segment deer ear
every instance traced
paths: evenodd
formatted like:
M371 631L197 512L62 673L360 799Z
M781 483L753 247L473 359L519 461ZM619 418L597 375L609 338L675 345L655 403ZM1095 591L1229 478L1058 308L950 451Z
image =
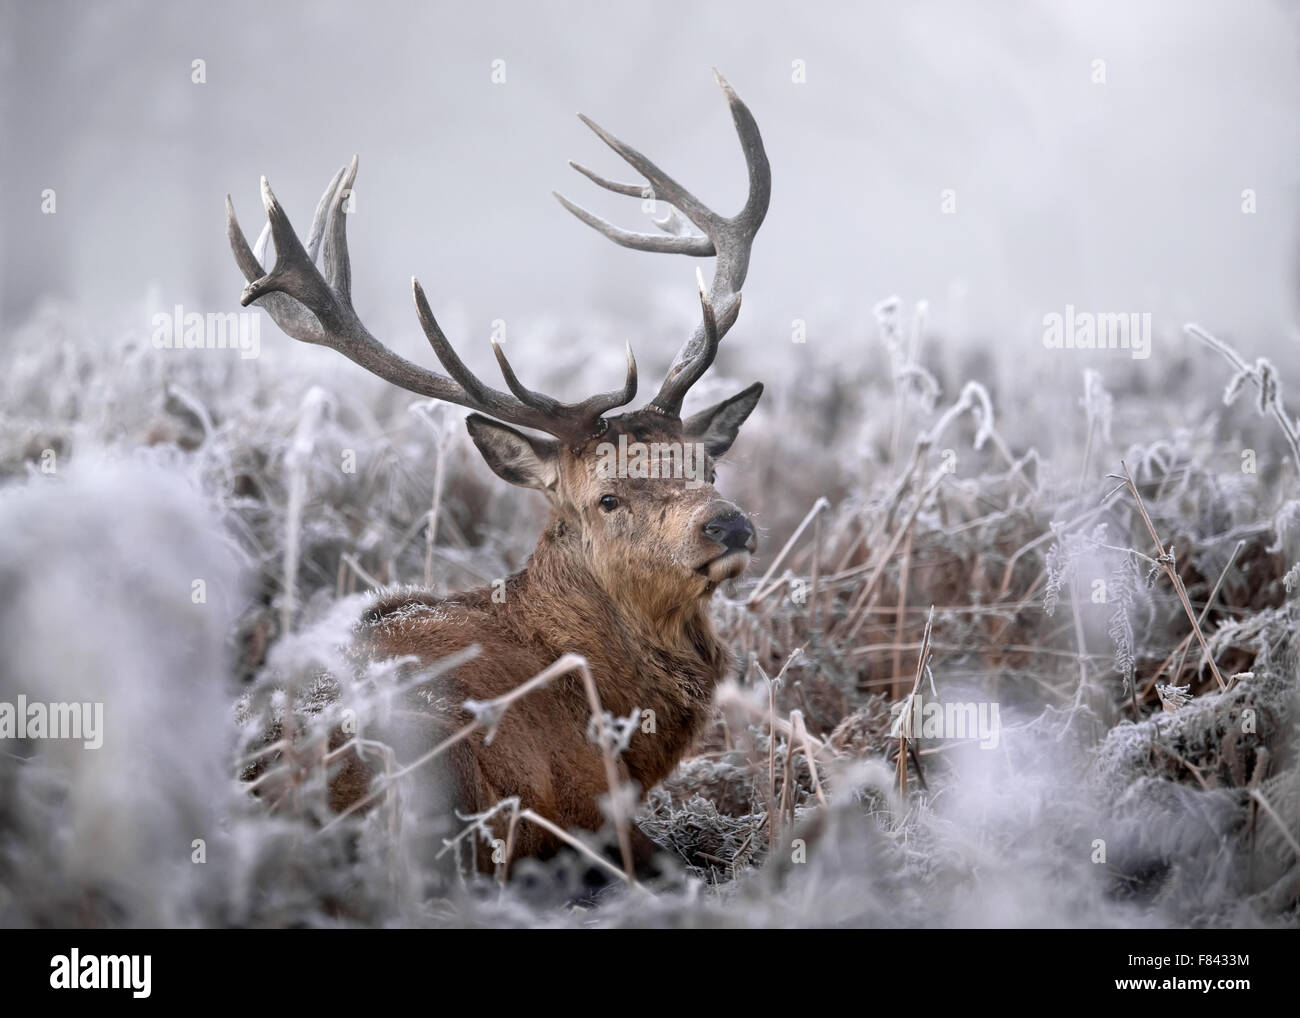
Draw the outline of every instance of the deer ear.
M763 391L763 384L756 383L738 394L690 417L683 422L683 433L686 440L703 444L710 456L717 458L726 453L736 439L739 429L755 407Z
M476 446L491 469L499 476L511 484L546 491L553 489L559 481L558 444L550 440L530 437L510 427L478 414L470 414L466 419L467 428Z

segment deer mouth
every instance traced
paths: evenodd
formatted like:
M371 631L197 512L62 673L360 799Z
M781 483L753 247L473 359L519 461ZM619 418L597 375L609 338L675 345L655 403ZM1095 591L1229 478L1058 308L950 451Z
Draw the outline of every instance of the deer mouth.
M698 574L704 577L712 584L717 584L729 579L733 579L741 575L747 567L751 558L750 552L744 549L732 549L725 552L707 562L696 570Z

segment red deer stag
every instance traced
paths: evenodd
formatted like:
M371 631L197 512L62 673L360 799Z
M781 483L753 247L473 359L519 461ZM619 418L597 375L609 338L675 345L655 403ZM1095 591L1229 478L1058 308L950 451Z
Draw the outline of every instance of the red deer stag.
M229 240L247 284L240 304L258 303L291 338L334 348L367 370L405 390L473 409L467 429L486 462L503 480L544 493L551 515L526 567L506 582L504 603L487 587L442 599L421 591L380 595L359 627L369 650L385 657L411 655L429 664L476 643L480 656L429 683L403 745L426 750L472 720L464 701L484 701L506 694L568 653L586 658L603 708L618 716L653 710L654 733L637 730L619 759L622 775L646 791L670 773L704 725L729 655L712 630L708 604L719 583L744 571L757 543L748 517L713 488L713 462L727 451L762 393L761 383L685 418L682 401L714 361L719 342L737 319L752 243L770 204L770 168L754 117L726 81L718 76L748 163L749 189L744 208L734 217L719 216L648 159L583 116L583 122L647 180L647 185L615 183L573 162L573 167L603 189L635 197L652 196L672 207L659 235L625 231L556 195L573 214L624 248L717 258L710 290L701 292L702 320L678 353L653 401L637 411L611 415L637 393L637 369L629 346L623 388L569 405L521 385L499 344L493 349L509 393L486 386L463 363L438 325L419 282L412 282L418 319L447 375L421 368L384 347L363 325L352 306L343 204L355 179L357 160L337 173L319 202L305 248L263 177L262 196L275 249L275 266L266 272L244 238L227 198ZM480 731L444 753L451 804L463 813L481 813L508 796L564 828L600 829L605 821L599 803L609 788L602 750L588 738L591 711L578 674L566 674L512 704L489 742ZM700 451L695 471L652 470L677 476L608 476L608 452L623 440L656 450ZM331 807L342 810L368 794L372 772L354 755L331 781ZM549 855L559 843L542 827L519 825L514 855ZM487 850L479 851L479 867L490 869Z

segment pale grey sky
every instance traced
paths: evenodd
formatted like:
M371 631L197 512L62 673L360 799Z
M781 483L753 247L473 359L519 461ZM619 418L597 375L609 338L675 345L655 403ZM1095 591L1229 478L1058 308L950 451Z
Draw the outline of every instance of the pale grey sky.
M573 115L582 109L729 213L743 198L743 163L709 68L717 64L756 113L775 172L771 214L755 248L742 327L774 340L763 348L779 358L793 318L808 322L809 342L834 350L886 295L929 299L935 329L974 341L1019 344L1068 302L1082 309L1152 312L1157 332L1188 319L1257 339L1256 350L1296 338L1300 56L1295 6L1270 0L1145 2L867 3L680 2L632 3L172 3L0 2L0 59L4 152L0 165L0 322L10 326L46 295L67 298L92 315L119 316L183 301L204 311L234 308L242 282L225 245L222 202L228 190L251 235L259 223L258 176L264 172L302 229L334 169L359 152L358 213L350 219L356 305L381 336L417 336L408 279L418 274L440 313L484 343L493 318L538 335L562 334L599 314L626 330L652 318L690 320L696 312L690 261L617 250L574 220L549 196L555 188L634 227L644 223L638 202L600 193L566 167L570 157L622 178L621 165ZM40 213L43 189L56 189L57 215ZM206 83L191 83L193 60L206 61ZM504 60L506 82L492 82L492 61ZM1242 213L1244 190L1255 192L1256 213Z

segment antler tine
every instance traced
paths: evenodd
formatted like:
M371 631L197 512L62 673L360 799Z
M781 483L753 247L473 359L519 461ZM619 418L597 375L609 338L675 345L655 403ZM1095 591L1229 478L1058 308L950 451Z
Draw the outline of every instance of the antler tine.
M332 347L381 378L422 395L455 401L460 391L451 380L420 368L389 350L371 336L354 313L348 292L336 293L315 266L315 257L327 229L335 263L346 256L345 217L333 211L341 203L342 181L351 182L355 175L356 159L351 165L336 172L316 209L307 249L303 247L264 177L262 181L263 199L276 248L276 263L268 273L251 250L237 220L230 195L226 197L227 231L234 257L248 284L241 296L241 305L259 304L285 333L301 341ZM330 271L338 282L338 271Z
M357 158L334 174L316 209L305 248L266 179L262 179L262 195L276 257L268 272L255 255L237 221L231 199L227 195L227 231L235 259L248 284L240 298L244 306L257 302L290 337L335 349L374 374L411 392L475 409L506 422L543 431L568 441L584 438L602 430L599 417L610 408L628 402L635 394L635 370L623 392L594 396L579 404L567 405L535 393L526 402L486 386L465 366L436 322L419 282L413 281L417 311L427 337L449 377L421 368L387 348L370 334L352 308L344 203L357 175ZM324 273L317 265L318 254Z
M590 397L581 404L584 408L584 413L601 418L610 410L626 405L634 399L638 388L638 375L636 362L630 342L625 343L626 367L625 381L622 388Z
M524 404L547 413L558 413L561 405L559 401L543 393L533 391L522 385L509 363L503 348L497 337L492 337L493 352L502 375L512 393Z
M637 197L646 196L647 185L631 184L624 184L612 181L598 174L592 170L570 159L569 166L601 187L612 192L628 196Z
M506 403L509 398L480 381L458 356L433 315L422 286L416 278L412 277L412 289L419 322L439 361L470 398L474 407L485 412L491 412L489 407L495 397L499 397L502 403Z
M649 184L654 198L664 201L677 207L702 230L707 233L717 216L674 179L641 153L606 131L591 119L580 112L579 119L630 165L644 176Z
M576 442L602 432L606 426L602 419L604 412L630 402L636 391L636 368L628 345L629 368L623 390L594 396L576 404L565 404L545 394L529 390L521 384L498 341L493 340L493 349L504 379L514 395L503 393L483 383L461 360L434 317L422 287L414 278L412 282L419 321L439 361L472 400L468 405L500 420L541 430L567 441Z
M626 344L627 369L624 386L619 390L595 395L568 408L551 397L528 389L521 384L508 360L501 344L494 337L493 350L502 374L508 386L518 399L526 405L547 413L557 415L571 414L580 420L593 421L600 418L610 410L627 404L635 397L638 383L637 368L630 342Z
M723 91L732 114L734 125L744 151L749 179L749 192L745 206L733 221L747 231L751 239L761 225L769 207L771 195L771 177L770 166L758 127L752 113L718 70L713 68L715 80Z
M349 188L355 179L358 165L357 157L355 154L350 164L339 168L323 193L315 211L306 246L308 256L313 263L317 260L324 229L338 192L340 181L345 174L349 175Z
M354 184L358 166L358 159L356 154L342 176L334 181L335 189L328 205L328 217L323 235L322 260L325 277L329 286L351 307L350 281L350 260L346 240L346 222L347 214L343 206ZM314 262L316 254L312 249L309 236L308 253Z
M668 235L633 232L616 226L557 194L561 203L577 217L619 245L643 251L717 257L712 284L706 296L702 291L702 322L679 351L651 407L669 416L680 416L683 397L713 362L719 341L734 324L740 309L740 291L746 277L753 240L765 217L772 196L770 167L756 121L727 81L714 68L714 76L728 104L747 164L749 188L745 205L735 217L724 217L710 209L649 159L580 113L581 120L621 157L648 180L649 191L632 185L615 183L573 162L572 166L599 186L619 194L653 197L671 206L668 218L655 224ZM690 231L681 217L693 224L701 233Z
M243 306L256 301L288 335L301 341L319 344L327 344L325 332L319 320L298 300L275 289L265 289L250 298L246 289L240 300ZM236 261L249 286L270 277L250 247L237 221L231 197L227 194L226 203L228 238Z
M697 280L702 316L701 328L703 335L703 344L698 354L686 361L678 372L669 374L651 405L665 413L679 416L683 400L687 392L704 374L715 360L721 337L717 319L701 273L697 272ZM739 297L737 293L736 302L738 312Z
M552 192L562 205L578 218L620 246L643 251L704 257L715 255L714 244L708 237L696 234L676 235L653 234L628 230L618 227L571 201L557 192Z

